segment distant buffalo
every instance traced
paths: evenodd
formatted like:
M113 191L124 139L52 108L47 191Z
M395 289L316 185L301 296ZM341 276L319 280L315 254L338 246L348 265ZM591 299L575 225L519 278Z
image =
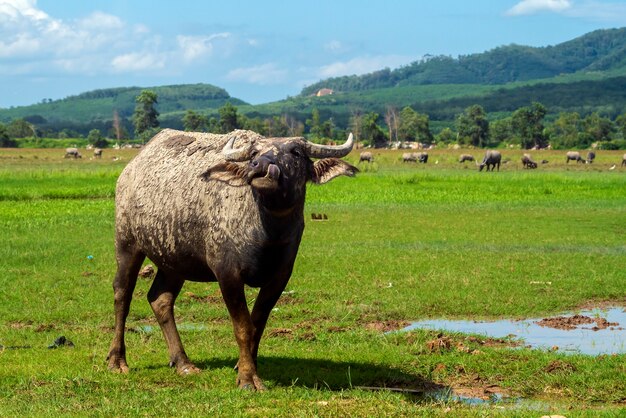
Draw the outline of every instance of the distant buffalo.
M82 158L82 156L78 150L77 148L66 148L66 152L64 158L73 158L77 159L78 158Z
M459 158L459 163L463 163L467 161L475 161L475 159L473 155L467 154L461 154Z
M369 163L373 162L374 160L373 154L370 152L362 152L360 155L359 163L363 161L367 161Z
M591 164L595 158L596 156L595 152L593 151L589 151L587 155L586 163L589 164Z
M566 163L569 163L570 160L574 160L580 163L584 163L585 161L581 156L579 152L575 151L570 151L566 153Z
M417 160L417 153L403 153L402 156L403 162L416 162Z
M100 148L95 148L94 151L94 158L101 158L103 150Z
M501 154L499 151L491 150L486 151L486 152L482 162L479 165L479 172L486 166L488 171L494 171L495 167L499 171L501 160Z
M417 161L421 163L427 163L428 159L428 153L424 152L419 152L421 153L417 153Z
M522 163L522 164L524 168L533 169L537 168L537 164L532 158L530 154L526 153L524 153L521 159Z

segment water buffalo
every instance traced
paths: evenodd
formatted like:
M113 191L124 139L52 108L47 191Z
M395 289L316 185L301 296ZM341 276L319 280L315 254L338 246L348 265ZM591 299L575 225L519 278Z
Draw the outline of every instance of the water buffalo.
M467 154L461 154L459 158L459 163L463 163L467 161L475 161L475 159L473 155Z
M403 162L416 162L417 160L417 153L403 153L402 156Z
M82 158L82 156L78 150L77 148L66 148L66 152L64 158L73 158L77 159L78 158Z
M581 156L579 152L574 151L570 151L566 153L566 163L569 163L570 160L574 160L580 163L584 163L585 161Z
M93 154L95 159L96 158L101 158L103 150L100 148L95 148Z
M367 152L361 152L360 155L359 163L363 161L367 161L369 163L373 162L374 160L373 154L371 152Z
M427 163L428 159L428 153L424 152L419 152L421 153L417 153L417 161L421 163Z
M521 159L523 167L524 168L532 169L536 169L538 165L537 164L532 158L530 154L526 153L524 153Z
M115 240L117 271L114 281L115 332L108 354L108 368L128 373L124 335L125 323L142 261L148 257L158 269L147 297L166 340L170 364L181 375L200 371L185 353L174 319L174 303L185 280L218 283L232 322L239 351L237 383L240 388L263 390L265 386L257 374L257 355L260 341L269 315L287 284L290 277L304 228L305 187L308 181L323 184L340 175L354 176L358 169L340 159L352 150L353 135L341 146L324 146L308 142L303 138L265 138L253 132L238 130L225 135L178 131L166 129L156 135L124 169L117 182ZM251 313L248 308L244 286L260 288Z
M486 166L488 171L493 171L497 166L498 172L500 167L501 159L501 152L493 150L487 150L482 161L479 165L479 172Z
M626 164L626 154L623 155L623 159L621 165L621 166L625 166Z
M591 164L595 158L596 156L595 152L593 151L589 151L587 155L586 163L589 164Z

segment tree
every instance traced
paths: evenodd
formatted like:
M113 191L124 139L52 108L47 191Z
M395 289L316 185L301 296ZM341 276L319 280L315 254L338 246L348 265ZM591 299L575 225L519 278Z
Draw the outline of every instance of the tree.
M489 135L489 124L484 109L479 105L472 105L464 110L464 111L457 119L457 127L459 139L459 142L476 146L483 147L487 144L487 140Z
M382 130L378 125L377 122L379 118L379 114L375 112L371 112L368 114L364 115L363 119L362 128L362 137L365 141L369 141L371 145L377 148L385 147L387 138Z
M407 106L400 112L398 133L402 140L414 141L429 144L433 141L433 136L430 130L430 123L428 115L415 112L411 107Z
M626 139L626 113L623 114L618 116L615 121L615 124L620 133L621 131L622 139Z
M133 116L133 122L135 129L135 135L143 139L144 141L151 136L159 125L158 117L159 113L154 107L157 103L157 94L150 90L142 90L135 100L137 102Z
M317 108L313 108L312 113L311 119L307 119L305 123L309 127L309 131L314 139L319 139L323 137L323 129L319 111Z
M264 126L265 134L271 137L284 137L288 135L289 129L286 123L285 124L285 119L278 116L274 116L271 118L267 118L264 122Z
M440 133L438 134L437 139L438 142L447 144L452 142L454 141L456 137L452 130L450 128L446 127L447 128L442 129Z
M21 138L32 137L36 136L36 132L34 126L25 120L20 118L12 120L6 127L7 133L9 137L14 138Z
M615 128L612 121L608 118L599 116L596 112L594 112L584 118L582 122L583 132L581 136L580 135L579 147L587 147L593 143L598 142L609 141L611 140L611 136Z
M104 148L108 146L108 142L107 141L102 135L99 129L91 129L87 137L87 139L88 143L94 146L100 148Z
M230 103L231 102L227 102L218 110L219 116L219 122L221 133L228 133L241 127L239 123L238 116L237 108Z
M0 123L0 147L5 148L12 147L16 147L17 145L16 141L11 139L10 138L8 134L7 130L4 124Z
M540 103L534 102L531 106L520 108L513 113L512 118L512 130L520 138L520 143L523 149L529 149L535 147L544 149L547 145L547 140L544 134L544 129L543 120L548 110Z
M190 109L191 110L187 110L182 120L184 129L185 131L196 132L201 132L207 129L208 121L208 117L201 115Z
M549 132L551 135L551 142L553 147L566 149L569 148L573 148L578 146L580 132L581 130L581 120L580 115L576 112L561 112L551 126Z
M293 137L298 136L302 136L304 131L304 127L303 123L296 119L296 118L289 115L283 115L283 120L285 124L288 128L288 135Z
M491 145L498 145L501 143L509 141L512 137L512 133L511 118L504 118L491 122L489 128L489 136Z
M357 143L361 139L360 135L362 131L362 121L363 117L362 113L360 109L351 109L351 115L349 124L352 131L354 135L355 143Z
M387 110L384 118L386 123L388 127L389 137L390 142L398 141L398 118L396 109L392 106L387 106Z

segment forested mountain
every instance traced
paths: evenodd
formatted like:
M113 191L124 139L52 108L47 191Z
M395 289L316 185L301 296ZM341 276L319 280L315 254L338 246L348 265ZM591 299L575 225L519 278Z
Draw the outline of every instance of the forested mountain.
M231 97L224 89L208 84L189 84L152 87L130 87L103 89L91 91L59 100L44 101L35 105L18 107L7 109L0 109L0 122L6 122L19 118L24 118L34 123L41 129L48 129L59 130L64 128L84 133L93 128L103 129L102 126L112 121L116 111L121 122L128 125L136 105L135 100L142 90L147 89L155 92L158 97L157 109L162 114L190 109L197 109L218 108L229 102L234 105L245 105L244 101Z
M330 88L337 92L344 92L403 86L433 84L499 84L548 78L563 74L582 73L615 70L626 70L626 28L606 30L598 30L569 41L554 46L542 47L532 47L516 45L502 46L483 53L467 55L456 58L444 56L430 56L406 66L394 70L386 69L359 76L354 75L327 79L304 88L301 95L305 96L314 94L322 88Z

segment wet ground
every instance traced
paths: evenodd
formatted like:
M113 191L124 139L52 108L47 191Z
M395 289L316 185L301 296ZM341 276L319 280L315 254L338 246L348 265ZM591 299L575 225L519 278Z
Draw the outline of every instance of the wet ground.
M512 337L518 339L522 339L525 345L534 348L541 348L571 353L579 353L593 355L626 353L626 310L622 308L610 308L606 309L595 309L546 318L519 320L504 320L489 322L462 320L427 320L415 322L401 330L406 331L417 329L432 329L473 334L478 334L496 338Z

